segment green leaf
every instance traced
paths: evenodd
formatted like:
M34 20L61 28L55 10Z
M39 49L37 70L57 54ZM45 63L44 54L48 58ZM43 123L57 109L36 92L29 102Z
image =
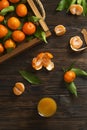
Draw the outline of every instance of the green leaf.
M77 4L80 4L80 6L83 0L77 0Z
M71 70L75 72L77 76L87 76L87 72L81 69L77 68L72 68Z
M70 5L75 4L76 4L77 0L71 0L71 1Z
M77 90L76 86L74 82L70 82L72 83L68 83L66 84L68 91L69 89L69 92L73 94L77 97Z
M30 41L30 40L34 39L34 36L32 35L30 36L26 36L26 41Z
M23 78L27 80L29 83L34 84L40 84L41 82L41 81L38 77L31 73L26 71L20 71L19 73L21 74Z
M46 36L45 32L43 31L41 31L41 39L46 43L47 43Z
M15 7L13 6L9 6L1 10L0 15L5 15L9 12L13 12L15 9Z
M64 67L63 70L64 72L68 71L72 69L75 63L74 61L69 67L65 69Z
M35 16L30 16L29 15L28 20L35 23L39 21L41 19Z
M76 1L78 0L71 0L69 7L67 10L68 13L70 7L72 4L76 4Z
M15 48L11 47L6 49L7 53L9 53L13 51L14 49Z
M46 36L45 32L39 27L38 27L34 35L36 37L40 39L46 43L47 43Z
M84 17L87 13L87 4L86 0L82 0L83 12Z
M61 0L58 5L56 9L57 11L61 11L65 9L66 7L66 1L68 0Z

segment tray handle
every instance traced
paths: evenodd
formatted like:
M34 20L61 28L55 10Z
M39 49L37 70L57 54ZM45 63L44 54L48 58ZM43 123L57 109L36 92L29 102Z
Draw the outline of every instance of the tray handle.
M42 3L41 0L36 0L37 3L40 7L41 12L43 20L45 20L46 16L46 13Z
M35 5L33 0L27 0L27 1L34 13L39 19L40 17L39 23L40 23L42 27L45 32L49 30L48 26L46 25L44 20L43 19L43 18L40 13L36 6L37 5ZM45 15L44 14L44 16L45 16Z

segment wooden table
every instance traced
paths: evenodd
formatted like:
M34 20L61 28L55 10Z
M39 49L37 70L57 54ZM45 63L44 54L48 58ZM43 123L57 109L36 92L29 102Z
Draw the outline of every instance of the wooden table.
M76 53L71 51L69 47L69 41L70 37L77 35L81 35L80 32L82 28L87 28L87 17L80 16L78 17L68 14L67 15L65 11L61 12L56 12L56 7L59 0L42 0L44 6L46 11L46 22L48 25L52 33L52 36L48 38L48 45L43 42L42 42L38 45L27 50L11 59L8 60L0 65L0 130L87 130L87 78L76 78L75 82L77 86L78 94L78 98L76 98L69 94L63 82L63 72L62 68L64 67L66 68L72 64L74 61L75 63L75 67L78 67L82 69L87 70L87 50L84 51L80 53ZM49 72L44 69L37 71L34 70L31 65L32 58L36 56L37 54L41 52L45 52L46 51L51 52L54 56L55 69L53 71ZM43 118L38 115L37 110L37 105L38 101L43 97L51 97L55 99L58 105L58 109L56 113L53 117L47 118ZM41 85L32 85L25 81L19 73L20 70L26 70L34 73L44 81ZM26 88L25 91L22 95L18 97L13 94L12 89L14 85L14 84L19 81L20 81L24 83ZM66 26L67 30L66 34L64 36L58 37L55 35L53 30L54 28L57 24L62 24Z

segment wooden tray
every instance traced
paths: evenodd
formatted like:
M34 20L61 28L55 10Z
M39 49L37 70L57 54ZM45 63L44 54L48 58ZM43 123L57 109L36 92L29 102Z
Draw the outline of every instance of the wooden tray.
M0 57L0 63L1 63L14 56L22 52L28 48L29 48L39 43L41 40L40 40L36 38L34 38L34 39L26 43L21 44L13 50L11 52L4 54L1 56ZM40 18L39 23L41 27L42 27L46 34L46 37L48 37L52 34L51 33L49 29L44 20L43 20L41 15L35 4L33 0L27 0L28 3L32 10L35 15L36 16Z

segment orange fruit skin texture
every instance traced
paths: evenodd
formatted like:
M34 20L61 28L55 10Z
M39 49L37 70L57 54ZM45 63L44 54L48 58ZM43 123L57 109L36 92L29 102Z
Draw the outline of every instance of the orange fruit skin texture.
M26 16L28 12L27 7L23 4L19 4L16 8L16 14L21 17L22 17Z
M19 28L21 24L20 20L18 18L14 17L10 17L7 22L7 24L10 29L15 30Z
M4 48L1 42L0 44L0 54L4 52Z
M20 1L21 0L8 0L12 3L16 3Z
M1 23L4 19L4 16L0 15L0 21Z
M2 38L6 36L8 32L8 30L4 25L0 24L0 38Z
M9 6L9 2L6 0L1 0L0 3L0 10L1 10Z
M76 76L75 72L71 71L67 71L66 73L65 71L64 77L64 81L68 83L73 82L76 77Z
M23 26L23 31L26 35L30 35L34 34L36 30L36 26L31 22L26 22Z
M14 41L19 42L23 41L25 39L25 35L22 31L18 30L17 30L12 33L12 37Z
M39 102L37 107L38 111L39 114L44 117L49 117L55 114L55 113L57 109L57 105L54 99L47 97L43 98L39 101Z
M15 48L16 46L15 42L11 39L9 39L5 41L4 46L6 49L11 48Z

